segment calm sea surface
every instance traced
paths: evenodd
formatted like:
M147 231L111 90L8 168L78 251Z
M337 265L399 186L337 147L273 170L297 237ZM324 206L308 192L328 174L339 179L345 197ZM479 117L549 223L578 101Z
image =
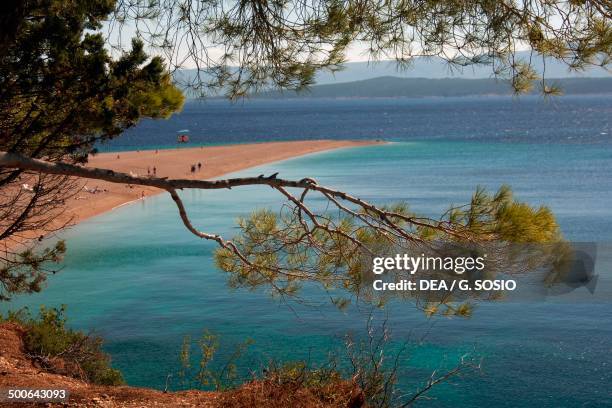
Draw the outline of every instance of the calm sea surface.
M189 129L194 143L211 144L274 140L328 138L383 138L397 143L321 153L239 172L247 176L278 171L285 178L315 177L320 183L344 189L377 203L405 200L419 213L435 216L452 204L467 203L477 184L494 190L503 183L511 184L519 200L551 206L568 240L612 243L612 146L611 139L612 97L566 97L549 102L536 98L513 100L509 98L258 101L233 106L220 102L188 104L184 112L169 121L148 121L104 148L109 149L153 148L173 145L178 129ZM69 250L61 273L51 278L44 293L15 299L8 307L68 304L69 319L74 328L93 329L106 338L106 347L130 384L163 388L168 373L176 372L179 346L184 335L198 336L204 328L220 335L223 346L220 358L248 336L256 341L240 364L240 369L258 368L270 359L324 361L328 351L342 345L342 335L363 333L368 310L350 309L344 313L326 305L316 308L278 303L262 291L229 290L224 275L212 263L213 244L197 240L185 230L170 199L163 194L86 221L65 234ZM385 313L393 330L391 348L407 341L411 342L401 366L407 369L400 382L406 392L416 389L435 368L452 366L466 352L482 358L482 371L434 389L435 400L424 401L421 406L539 406L612 406L612 280L610 251L599 251L597 261L599 277L594 296L581 287L572 293L575 298L544 301L478 304L472 319L427 319L407 303L392 303ZM257 208L278 208L282 200L268 188L249 188L215 192L187 191L182 193L199 228L231 236L235 231L235 218ZM324 301L327 297L316 288L305 288L308 299Z

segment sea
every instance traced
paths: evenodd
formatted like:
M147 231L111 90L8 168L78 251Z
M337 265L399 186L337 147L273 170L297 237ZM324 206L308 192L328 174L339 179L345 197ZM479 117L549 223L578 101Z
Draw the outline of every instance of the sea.
M190 146L309 139L379 139L393 143L323 152L240 171L232 176L278 173L285 179L315 178L322 184L341 189L378 204L403 201L419 214L435 217L452 205L467 203L478 185L494 191L504 183L511 186L517 199L535 206L546 205L553 211L567 240L599 245L594 265L598 275L593 294L585 287L574 288L569 295L530 300L477 302L471 318L427 317L409 302L392 302L383 310L353 304L345 311L330 305L329 295L316 286L306 286L301 294L309 303L272 298L265 288L253 290L228 288L227 275L215 267L212 255L216 245L199 240L184 229L171 199L166 194L152 197L85 221L62 234L69 248L59 273L51 277L42 293L17 297L0 310L66 305L69 325L102 336L114 366L123 372L128 385L179 389L179 354L184 335L196 340L206 330L219 336L219 351L212 363L221 366L246 338L254 341L237 362L238 373L246 378L271 363L303 360L314 366L326 364L332 355L338 357L343 368L346 338L364 339L368 328L389 328L388 361L400 350L398 392L409 395L424 386L432 373L443 374L465 357L481 366L433 388L417 407L612 407L612 222L612 96L603 96L523 97L255 100L232 103L217 100L188 102L182 112L167 120L147 120L99 149L103 151L175 148L178 131L189 129ZM280 209L284 199L268 187L248 187L222 191L185 191L181 193L197 228L231 237L237 233L236 219L260 208Z

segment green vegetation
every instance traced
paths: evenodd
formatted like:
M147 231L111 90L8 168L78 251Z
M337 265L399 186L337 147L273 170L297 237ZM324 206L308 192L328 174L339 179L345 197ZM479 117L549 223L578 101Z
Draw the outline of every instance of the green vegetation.
M96 144L117 136L144 117L164 118L181 109L184 99L180 90L175 87L161 57L148 58L142 41L134 40L130 49L123 50L116 59L109 51L100 28L114 8L114 2L106 0L83 1L37 0L24 2L18 1L11 7L8 2L0 13L0 21L5 22L0 29L0 150L54 162L85 163ZM59 260L66 248L62 242L43 253L18 250L24 236L51 232L62 226L54 225L64 208L64 203L81 187L66 177L46 175L13 168L0 168L0 241L8 247L0 258L0 300L8 300L13 294L39 292L50 270L49 265ZM32 194L23 193L22 183L32 185Z
M437 58L447 62L451 69L486 64L492 75L507 79L515 93L530 92L534 87L534 78L541 82L540 91L545 94L555 94L559 87L547 82L544 64L535 69L536 63L548 57L560 61L573 71L582 71L591 66L609 67L612 44L609 4L606 0L574 1L549 1L539 0L524 2L479 0L469 1L439 0L407 0L283 1L273 2L257 0L245 1L207 2L204 8L196 0L170 0L162 2L143 0L119 2L114 22L133 28L130 24L137 19L137 32L150 44L166 51L178 68L187 65L198 68L195 78L186 78L185 83L201 96L222 89L231 99L269 88L302 89L314 84L317 72L323 70L335 72L343 68L348 55L359 55L370 60L394 60L402 68L410 68L416 57ZM518 50L528 49L527 55L519 55ZM223 52L211 52L216 45Z
M318 387L342 380L341 374L335 367L335 361L331 361L328 366L315 368L303 361L291 361L279 364L273 361L269 362L266 366L258 370L251 368L251 378L246 377L238 369L239 361L254 343L253 339L248 339L236 345L231 353L222 359L218 356L222 344L218 335L205 330L199 339L194 340L189 336L184 336L179 356L180 364L178 375L180 389L199 389L220 391L235 389L249 380L260 381L272 381L282 384L299 382L301 387Z
M250 338L238 345L233 352L220 367L213 369L212 364L219 347L219 337L207 331L206 330L194 345L190 336L185 336L181 347L180 358L181 367L178 373L181 388L185 389L200 388L218 390L216 391L225 390L234 387L239 384L239 378L236 363L253 342ZM197 366L192 365L193 357L199 360ZM195 345L196 350L193 349Z
M220 359L218 355L222 344L218 336L207 331L195 342L189 336L185 337L180 350L179 389L193 389L225 391L218 397L232 405L240 402L253 406L277 407L296 406L302 407L319 406L365 406L373 408L385 408L407 406L426 396L433 387L456 377L478 371L481 363L471 354L464 355L453 365L444 364L428 378L417 378L410 370L410 358L406 344L394 342L385 320L379 325L374 325L372 314L367 321L365 335L357 338L347 335L342 343L325 351L328 356L326 360L318 364L302 360L290 360L282 362L266 361L258 368L249 363L246 374L244 362L239 361L254 342L250 339L237 345L232 353ZM409 383L408 389L399 390L398 385L400 377L405 387Z
M61 239L52 247L37 252L32 249L27 249L17 253L0 264L0 301L6 301L10 300L10 295L18 293L32 293L40 291L46 279L46 268L47 264L60 262L66 249L65 242Z
M66 327L65 307L48 309L43 306L37 316L33 317L28 309L22 309L16 312L9 312L7 317L0 316L0 321L17 323L25 329L24 344L26 352L31 359L49 371L74 377L90 383L104 385L120 385L124 383L121 373L111 367L109 356L102 351L103 339L97 336L92 336Z
M287 299L299 298L300 290L306 282L315 282L331 294L333 303L340 308L347 307L352 300L383 306L390 296L425 296L417 291L392 294L372 290L372 257L401 253L415 254L453 250L452 256L486 255L488 264L484 272L489 280L497 275L529 272L539 267L548 267L552 271L560 253L555 251L514 251L517 244L545 245L547 249L554 249L553 244L564 242L554 215L547 207L533 207L514 198L509 186L503 186L495 193L478 188L467 205L452 207L437 219L422 217L410 211L406 203L377 207L366 205L356 209L348 209L343 205L338 205L339 211L318 213L308 207L310 203L304 199L297 208L285 208L279 213L268 210L256 210L250 216L238 219L239 234L233 239L237 252L227 248L218 249L215 254L216 266L229 274L229 285L248 288L267 287L272 295ZM472 291L466 301L464 292L455 289L457 295L443 291L419 299L428 313L469 317L472 309L470 299L489 299L498 293ZM441 279L439 271L419 271L419 276ZM393 281L410 278L399 273ZM444 279L457 279L458 275L448 276Z

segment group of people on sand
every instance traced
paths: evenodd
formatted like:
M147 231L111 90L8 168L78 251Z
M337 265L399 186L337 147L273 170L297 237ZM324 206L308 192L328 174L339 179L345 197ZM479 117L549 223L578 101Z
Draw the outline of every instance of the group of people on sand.
M84 191L91 194L106 193L110 191L105 188L100 188L97 186L93 187L95 188L89 188L86 184L83 188L83 192ZM74 197L75 200L82 200L86 199L86 197L78 195L79 196Z
M190 169L191 175L201 170L203 166L202 162L198 162L190 165ZM147 166L147 177L157 177L157 166ZM144 199L146 196L146 192L143 190L141 190L140 199ZM133 177L139 176L133 172L130 172L130 175L135 176ZM125 187L132 189L133 185L129 184ZM118 153L116 158L120 160L120 156ZM154 154L158 154L158 150L156 149Z
M196 163L198 164L192 164L190 168L190 170L192 174L196 172L196 171L200 171L202 167L202 163L200 162Z
M92 189L85 185L83 188L84 191L93 194L95 194L103 192L108 192L108 190L106 189L101 189L97 186L96 186Z

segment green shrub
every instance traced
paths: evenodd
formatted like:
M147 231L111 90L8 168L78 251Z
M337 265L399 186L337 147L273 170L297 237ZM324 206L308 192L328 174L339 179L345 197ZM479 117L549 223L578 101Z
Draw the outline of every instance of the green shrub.
M27 353L34 360L50 371L78 378L91 383L103 385L119 385L124 383L121 373L110 366L110 357L102 351L103 339L97 336L92 336L66 327L65 306L63 305L59 308L46 308L42 306L38 315L34 318L27 308L14 312L10 312L6 318L0 316L1 320L15 322L23 326L26 332L24 339L24 345Z

